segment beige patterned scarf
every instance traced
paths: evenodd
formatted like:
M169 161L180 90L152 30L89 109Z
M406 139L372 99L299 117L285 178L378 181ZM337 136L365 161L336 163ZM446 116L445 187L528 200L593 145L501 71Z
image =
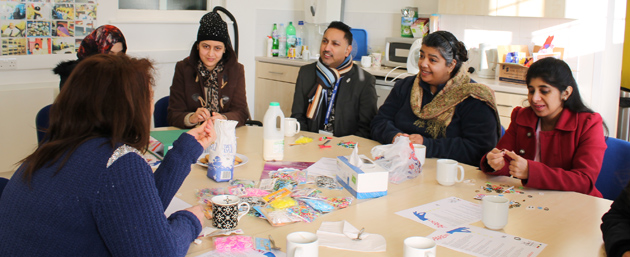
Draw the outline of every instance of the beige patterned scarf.
M419 119L414 124L419 127L424 127L433 139L441 135L446 138L446 129L450 123L454 114L456 105L470 97L483 101L494 110L497 121L497 131L500 136L500 123L493 90L483 84L475 83L471 83L466 68L462 66L456 75L448 81L444 87L433 99L433 100L422 108L423 91L420 85L420 75L418 74L415 79L412 88L410 100L412 110Z

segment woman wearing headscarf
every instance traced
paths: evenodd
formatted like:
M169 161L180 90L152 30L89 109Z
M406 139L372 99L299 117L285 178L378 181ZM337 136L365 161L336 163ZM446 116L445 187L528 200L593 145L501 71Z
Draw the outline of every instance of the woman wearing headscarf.
M176 64L174 77L170 92L169 104L167 118L169 124L181 128L190 128L207 120L226 119L239 121L237 126L242 126L250 116L247 104L243 64L238 63L237 57L231 45L226 24L218 13L213 11L208 13L201 18L197 38L191 49L190 55Z
M423 38L418 66L420 70L418 74L397 82L371 123L371 134L373 139L385 144L392 143L397 136L407 136L413 144L423 144L427 147L426 158L448 158L477 167L483 155L495 146L500 136L500 125L493 91L485 85L477 83L470 78L463 63L468 60L466 46L448 31L436 31Z
M104 25L99 27L83 39L77 53L78 60L65 61L58 64L52 71L56 74L60 76L60 88L62 87L76 65L82 60L89 56L100 53L112 53L110 54L126 53L127 47L124 36L118 28L112 25Z

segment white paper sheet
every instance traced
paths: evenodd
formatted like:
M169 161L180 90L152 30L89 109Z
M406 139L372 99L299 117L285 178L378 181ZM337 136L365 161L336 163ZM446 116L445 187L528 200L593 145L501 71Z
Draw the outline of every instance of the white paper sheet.
M314 163L314 164L307 168L308 176L321 176L319 175L335 178L338 170L336 160L336 158L321 158L321 159Z
M191 207L193 206L189 204L177 197L173 197L168 207L166 208L165 213L166 217L168 217L175 212Z
M481 220L482 210L481 205L460 199L456 197L450 197L427 204L396 212L396 214L428 226L435 229L442 228L447 228L465 225Z
M499 232L473 226L462 226L448 229L439 229L429 235L438 245L468 254L476 256L503 257L503 256L522 257L534 257L540 254L547 244L542 243Z

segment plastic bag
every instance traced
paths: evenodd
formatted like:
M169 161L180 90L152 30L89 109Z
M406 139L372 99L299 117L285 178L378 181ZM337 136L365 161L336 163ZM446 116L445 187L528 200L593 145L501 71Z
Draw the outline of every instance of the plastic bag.
M392 183L398 184L406 180L417 177L421 171L421 165L415 155L414 148L408 137L399 136L395 140L393 144L381 145L373 147L371 151L372 156L375 160L374 162L389 171L389 181Z
M233 120L227 120L217 119L214 124L217 137L216 141L209 147L208 167L207 176L217 182L225 182L233 179L234 159L236 152L236 141L235 128L238 122Z

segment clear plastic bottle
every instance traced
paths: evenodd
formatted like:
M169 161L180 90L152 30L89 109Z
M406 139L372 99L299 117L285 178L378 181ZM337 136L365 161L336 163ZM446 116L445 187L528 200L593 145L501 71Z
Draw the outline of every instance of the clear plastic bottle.
M280 23L278 28L279 38L279 57L286 57L287 55L287 50L288 50L286 46L286 30L283 23Z
M284 155L283 156L284 146L284 115L280 107L278 102L271 102L268 109L265 114L263 120L263 158L265 161L278 160L282 160ZM280 128L277 127L278 120L279 118Z
M299 20L298 25L296 28L296 48L297 58L301 58L302 54L302 50L303 50L302 46L305 45L305 41L304 39L305 35L304 28L304 22Z
M278 57L279 53L279 35L276 22L273 24L272 35L272 56L274 57Z

